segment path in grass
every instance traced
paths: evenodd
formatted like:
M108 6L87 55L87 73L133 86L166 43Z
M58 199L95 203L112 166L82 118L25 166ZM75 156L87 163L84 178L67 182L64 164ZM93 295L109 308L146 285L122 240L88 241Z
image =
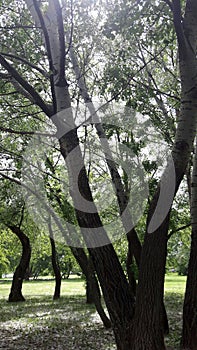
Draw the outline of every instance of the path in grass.
M36 350L40 349L47 350L73 350L77 349L90 350L112 350L116 349L113 334L111 330L105 330L93 306L86 305L85 300L85 293L84 282L79 279L73 278L62 282L62 296L60 300L56 301L52 300L54 285L54 281L33 281L24 283L23 292L27 301L23 303L7 303L6 300L9 294L10 282L0 281L0 310L1 314L0 331L0 349L13 350ZM165 292L165 296L170 327L173 332L166 338L166 342L173 350L178 349L181 327L181 320L182 304L185 281L185 278L172 275L166 277Z

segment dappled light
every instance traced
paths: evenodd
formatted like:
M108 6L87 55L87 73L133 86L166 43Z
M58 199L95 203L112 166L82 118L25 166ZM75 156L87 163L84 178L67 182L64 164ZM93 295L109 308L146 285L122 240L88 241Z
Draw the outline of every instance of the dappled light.
M197 345L197 99L197 0L107 0L0 0L0 7L0 217L0 348L8 350L76 350L197 350Z

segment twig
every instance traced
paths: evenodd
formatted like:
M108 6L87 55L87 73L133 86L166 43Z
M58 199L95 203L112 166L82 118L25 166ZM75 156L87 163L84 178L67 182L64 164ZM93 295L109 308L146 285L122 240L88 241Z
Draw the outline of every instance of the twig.
M168 234L167 239L168 240L169 240L171 236L175 233L185 229L186 228L190 227L191 225L191 223L187 224L178 228L179 229L173 230Z

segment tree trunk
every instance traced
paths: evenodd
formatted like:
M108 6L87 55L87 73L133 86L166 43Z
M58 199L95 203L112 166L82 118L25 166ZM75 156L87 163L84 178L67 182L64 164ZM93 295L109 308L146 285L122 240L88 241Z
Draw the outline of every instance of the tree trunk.
M128 326L132 319L134 311L134 301L132 298L127 280L114 249L103 227L91 194L87 176L79 146L79 142L76 128L75 128L60 138L60 146L61 152L67 164L72 191L71 193L75 208L76 216L84 239L88 247L97 247L88 249L93 262L101 286L108 311L112 322L117 344L120 350L124 349L123 347L126 337ZM91 204L91 212L81 211L78 209L78 205L81 200L81 197ZM91 233L91 228L98 228L98 234ZM75 157L67 157L75 148ZM78 176L78 169L81 169L79 178L76 179L76 173ZM60 93L58 95L61 101L63 100ZM64 93L64 101L66 95Z
M58 299L60 298L61 282L62 278L59 265L56 248L55 243L55 241L53 237L53 233L51 225L51 221L49 217L48 227L49 229L51 247L52 257L52 265L55 277L55 289L53 299Z
M60 298L61 282L62 278L58 262L56 248L54 239L51 237L50 236L50 240L52 252L52 264L55 277L55 289L53 299L58 299Z
M134 298L136 295L136 291L137 285L135 275L133 269L133 256L131 254L131 249L128 249L126 265L127 270L127 274L129 282L130 289L133 296Z
M94 293L91 277L88 277L86 280L86 303L89 304L94 304ZM91 271L88 273L91 274Z
M183 309L183 328L182 333L181 348L187 350L197 350L197 272L197 229L192 231L192 237L190 257L188 269L188 274L187 281L186 290Z
M78 223L84 240L89 250L103 293L106 305L109 313L118 347L122 350L125 342L128 326L131 321L134 312L133 301L126 278L115 251L104 229L92 196L86 171L79 143L77 132L77 128L74 122L68 88L68 84L65 78L65 64L64 60L65 50L65 46L64 37L57 37L57 32L54 32L54 25L61 31L59 20L61 17L61 10L59 2L54 2L55 10L51 7L48 12L49 23L47 23L49 37L51 44L51 50L53 62L55 70L54 79L54 89L56 100L55 102L57 114L52 120L57 129L57 135L59 139L60 151L67 165L70 187L70 192L73 202ZM57 47L54 47L54 41L60 47L57 53ZM97 235L92 232L94 228L97 228ZM57 11L58 13L58 21L57 18ZM54 21L50 22L51 18ZM85 200L85 205L82 204Z
M85 252L83 248L78 248L70 247L71 250L83 272L86 277L86 282L87 280L90 286L91 284L91 296L95 305L97 311L106 329L111 327L111 323L104 310L102 306L101 300L101 296L99 286L95 273L93 266L88 259Z
M70 247L71 251L75 258L81 268L82 271L86 278L86 291L87 303L94 303L97 311L103 323L106 328L110 328L111 327L111 323L109 319L105 313L103 307L102 307L100 290L99 286L92 263L90 264L91 259L87 257L85 252L83 248L80 248ZM65 218L66 221L67 217L67 213L64 212L64 207L60 199L56 194L55 196L56 200ZM50 166L51 171L55 174L55 170L53 165L50 160L51 159L47 159L48 163ZM51 226L49 226L50 235L52 236L52 231ZM77 236L77 232L74 232L74 227L73 229L73 234ZM49 224L50 225L50 221Z
M128 197L124 187L119 173L116 164L113 160L113 158L107 139L105 132L101 123L95 107L89 94L87 86L84 77L82 73L76 56L73 48L71 44L69 52L73 67L76 77L80 92L84 100L95 123L95 127L102 146L105 157L111 176L112 181L114 186L118 202L119 208L120 213L123 225L127 234L128 246L127 271L130 288L133 297L135 297L136 291L136 283L134 275L131 270L132 258L134 256L139 269L141 253L141 245L136 231L134 227L132 219L131 214L129 210L125 210L128 201ZM162 304L162 316L164 331L165 335L169 333L169 330L167 314L165 308L164 301Z
M175 190L166 191L162 203L159 199L160 187L154 198L149 213L147 230L140 260L139 280L136 298L136 310L134 319L134 304L125 275L115 252L104 229L93 200L78 140L77 131L70 108L71 106L68 85L65 76L65 49L64 30L60 1L50 1L46 17L42 12L36 1L26 0L30 10L36 14L36 19L42 28L50 66L54 113L58 113L52 120L57 128L61 152L67 164L70 183L70 191L73 201L79 226L83 237L89 250L103 293L113 326L117 345L119 350L158 350L165 349L163 337L162 308L166 254L167 234L169 223L169 215L171 203L167 203L167 213L164 209L169 196L171 201L179 186L186 169L196 131L196 120L197 110L196 106L197 86L196 51L197 5L196 0L186 1L186 10L183 20L179 0L173 0L174 21L179 45L180 66L182 89L181 115L178 121L175 143L172 152L176 175L175 184ZM162 178L166 186L170 185L173 180L168 172L169 168L167 167ZM41 100L37 98L37 103L50 118L52 113L43 104ZM87 203L79 209L78 204L84 199ZM93 228L97 228L97 235L92 234ZM2 60L5 68L11 68ZM159 226L154 227L155 221L159 222ZM91 211L86 210L89 204ZM70 130L65 130L68 124ZM61 136L64 129L66 134ZM12 76L16 76L12 69Z
M196 146L192 177L191 186L191 218L192 226L191 247L189 263L188 268L188 273L184 303L183 310L183 325L181 345L182 349L197 350L197 141Z
M89 110L90 114L93 119L93 123L100 141L110 173L112 182L115 190L117 199L122 222L124 227L127 234L128 244L128 248L130 251L130 255L134 255L138 267L139 267L141 251L141 244L136 231L134 227L130 211L126 209L128 202L128 196L126 192L120 175L115 162L113 159L113 156L104 130L95 107L89 94L85 79L80 67L72 45L70 47L69 53L74 71L75 73L80 93L83 98L86 105Z
M97 280L95 274L94 268L90 257L89 256L88 267L88 274L86 277L86 303L89 304L93 304L95 300L98 296L99 301L100 299L101 301L101 297L99 285ZM95 297L96 295L96 298Z
M25 299L23 295L22 294L22 285L25 274L29 266L31 254L31 249L29 239L23 232L19 227L9 225L8 227L12 230L12 232L16 234L20 241L22 245L22 255L19 264L16 269L14 274L10 293L8 301L11 302L25 301Z
M173 1L173 5L174 23L179 46L179 61L182 93L181 106L181 111L177 126L175 141L172 151L172 155L175 172L175 178L173 181L172 171L169 161L162 177L164 187L163 196L159 200L159 191L161 197L162 189L158 188L157 192L150 206L147 224L147 230L141 256L138 287L137 290L135 315L131 329L131 336L132 350L161 350L165 348L162 325L162 309L163 291L165 270L166 254L167 233L169 224L170 202L167 207L169 206L169 211L166 217L158 228L157 222L161 222L160 216L162 217L164 209L171 195L175 196L187 168L193 146L194 138L196 134L197 106L196 108L197 84L197 62L196 58L197 38L197 5L196 0L186 1L185 15L183 20L181 15L180 1ZM175 188L170 190L170 184L175 181ZM154 226L154 219L156 224Z

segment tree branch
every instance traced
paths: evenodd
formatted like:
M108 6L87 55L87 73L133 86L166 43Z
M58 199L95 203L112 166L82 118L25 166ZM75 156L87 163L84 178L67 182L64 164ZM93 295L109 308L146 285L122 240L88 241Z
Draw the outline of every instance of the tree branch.
M70 37L68 41L68 47L66 52L65 53L65 57L66 57L70 50L70 48L72 44L73 37L74 23L73 7L73 0L70 0L71 6L71 24Z
M191 225L191 223L187 224L178 228L179 229L173 230L168 234L167 239L168 240L169 240L171 236L175 233L185 229L186 228L190 227Z
M173 0L173 13L174 25L177 37L177 39L179 47L179 53L180 57L185 57L187 52L186 45L185 37L183 27L182 20L181 7L180 0Z
M21 76L13 66L9 64L7 60L0 54L0 62L1 64L8 72L30 95L33 99L36 105L40 107L43 112L48 116L50 117L54 114L53 113L47 105L33 87Z
M7 128L0 126L0 130L3 132L8 132L12 134L25 135L35 135L42 136L51 137L55 137L55 134L45 133L36 132L32 131L19 131L11 129L12 128Z
M59 39L60 56L59 71L59 80L56 85L63 86L68 85L65 78L65 38L64 27L63 23L62 10L60 6L59 0L53 0L56 12L58 29Z
M52 208L45 202L39 192L35 190L35 191L29 187L19 180L16 179L2 173L0 173L0 176L4 179L8 180L24 188L28 191L34 195L35 195L35 197L39 199L46 211L50 214L54 221L57 226L62 234L66 233L65 232L65 230L61 223L59 219L56 215Z
M33 6L35 11L34 12L35 16L36 15L35 21L38 20L39 20L42 31L43 31L46 48L49 64L50 76L51 92L53 100L53 105L54 113L56 113L56 98L54 86L54 81L53 76L54 72L54 68L52 56L50 41L48 32L46 27L44 18L37 1L38 0L34 0L30 1L26 0L27 4L31 11L31 6Z
M0 52L1 55L7 57L15 59L20 61L24 63L30 67L36 70L42 74L45 78L49 78L49 74L47 72L33 64L27 60L19 56L13 54L3 53L5 52Z
M21 216L19 224L19 229L20 229L23 222L25 209L25 202L22 207L22 209Z

